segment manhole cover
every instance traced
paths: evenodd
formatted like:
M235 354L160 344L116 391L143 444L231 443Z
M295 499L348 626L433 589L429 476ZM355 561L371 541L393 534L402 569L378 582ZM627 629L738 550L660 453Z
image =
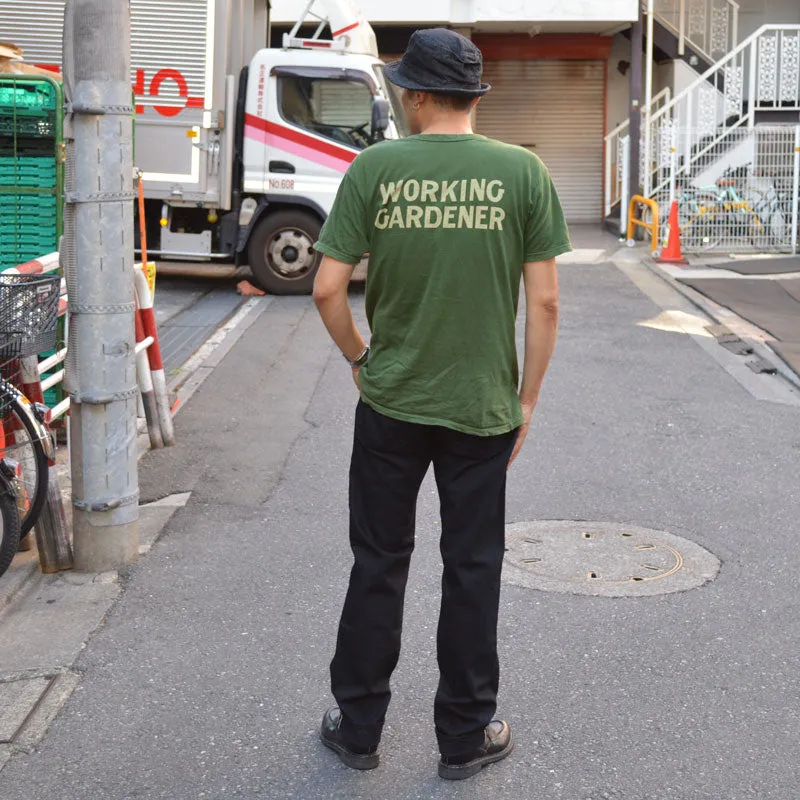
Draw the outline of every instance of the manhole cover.
M564 521L537 521L511 524L506 527L506 552L503 579L514 584L542 590L601 596L646 596L682 591L700 586L716 577L721 564L716 556L693 542L666 532L612 523Z

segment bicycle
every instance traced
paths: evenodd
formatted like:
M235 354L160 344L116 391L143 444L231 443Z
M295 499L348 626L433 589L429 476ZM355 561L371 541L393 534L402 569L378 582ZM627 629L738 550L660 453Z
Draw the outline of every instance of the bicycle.
M714 249L724 242L733 239L745 239L757 249L762 249L769 241L768 229L756 209L762 204L763 197L760 192L747 188L747 197L739 184L741 178L747 177L747 166L728 170L711 186L696 187L681 181L677 185L678 216L682 245L690 250ZM669 197L659 198L659 207L669 208Z
M50 465L54 463L55 451L54 444L46 423L47 408L43 405L32 403L18 387L20 383L19 359L51 349L56 345L60 277L38 275L0 275L0 407L0 417L2 436L0 451L0 516L3 522L3 531L0 537L0 575L7 569L20 541L34 526L46 498ZM15 538L13 515L6 509L10 497L18 522ZM8 556L14 537L13 552Z
M759 199L753 202L754 211L763 222L769 239L768 245L776 249L791 248L792 244L791 239L792 230L793 202L791 185L779 187L779 179L775 178L771 182L767 191L759 194Z
M0 576L7 570L17 551L20 538L20 519L14 482L17 466L13 461L4 457L0 461ZM0 442L4 439L0 430Z

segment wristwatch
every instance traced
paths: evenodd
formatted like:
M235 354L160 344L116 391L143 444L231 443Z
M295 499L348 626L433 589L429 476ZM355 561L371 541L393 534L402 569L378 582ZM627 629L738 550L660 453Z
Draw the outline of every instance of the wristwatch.
M354 360L350 360L344 353L343 355L346 361L350 364L351 368L356 369L361 367L365 364L368 359L370 352L370 347L366 345L362 353Z

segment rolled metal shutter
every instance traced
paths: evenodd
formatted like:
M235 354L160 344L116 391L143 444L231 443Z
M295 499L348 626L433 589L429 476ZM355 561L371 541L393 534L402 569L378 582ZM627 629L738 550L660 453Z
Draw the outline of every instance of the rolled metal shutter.
M215 0L131 0L131 45L134 76L137 69L144 69L146 81L145 91L149 93L149 85L158 71L178 71L187 81L189 98L204 98L206 85L206 54L209 5ZM173 79L164 80L157 98L144 97L144 105L175 106L184 107L187 99L179 97L177 85Z
M62 67L62 35L65 0L0 0L0 40L13 43L22 48L24 52L24 58L27 63L52 65Z
M163 80L158 97L146 97L155 74L163 70L176 70L186 80L189 98L203 98L205 93L206 50L207 42L206 32L210 0L131 0L131 17L132 83L136 83L136 70L144 69L144 96L137 99L145 105L173 106L184 107L187 99L179 96L178 84L172 79ZM23 49L26 63L62 65L62 37L65 0L0 0L0 40L12 42Z
M604 118L604 65L603 61L520 60L516 61L490 61L485 63L484 80L494 87L480 102L477 112L476 128L479 133L510 143L527 147L544 161L555 183L568 222L595 222L601 220Z

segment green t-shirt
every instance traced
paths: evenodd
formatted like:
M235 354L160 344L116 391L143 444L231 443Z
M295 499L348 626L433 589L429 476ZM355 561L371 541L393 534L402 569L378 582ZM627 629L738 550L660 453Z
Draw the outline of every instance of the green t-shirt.
M472 134L454 135L424 134L373 145L355 159L341 183L333 208L315 248L343 263L355 264L369 251L366 308L371 334L371 355L360 373L362 401L386 416L415 423L443 426L466 433L485 436L505 433L521 425L515 328L523 262L545 260L570 250L568 231L555 189L543 163L527 150Z

